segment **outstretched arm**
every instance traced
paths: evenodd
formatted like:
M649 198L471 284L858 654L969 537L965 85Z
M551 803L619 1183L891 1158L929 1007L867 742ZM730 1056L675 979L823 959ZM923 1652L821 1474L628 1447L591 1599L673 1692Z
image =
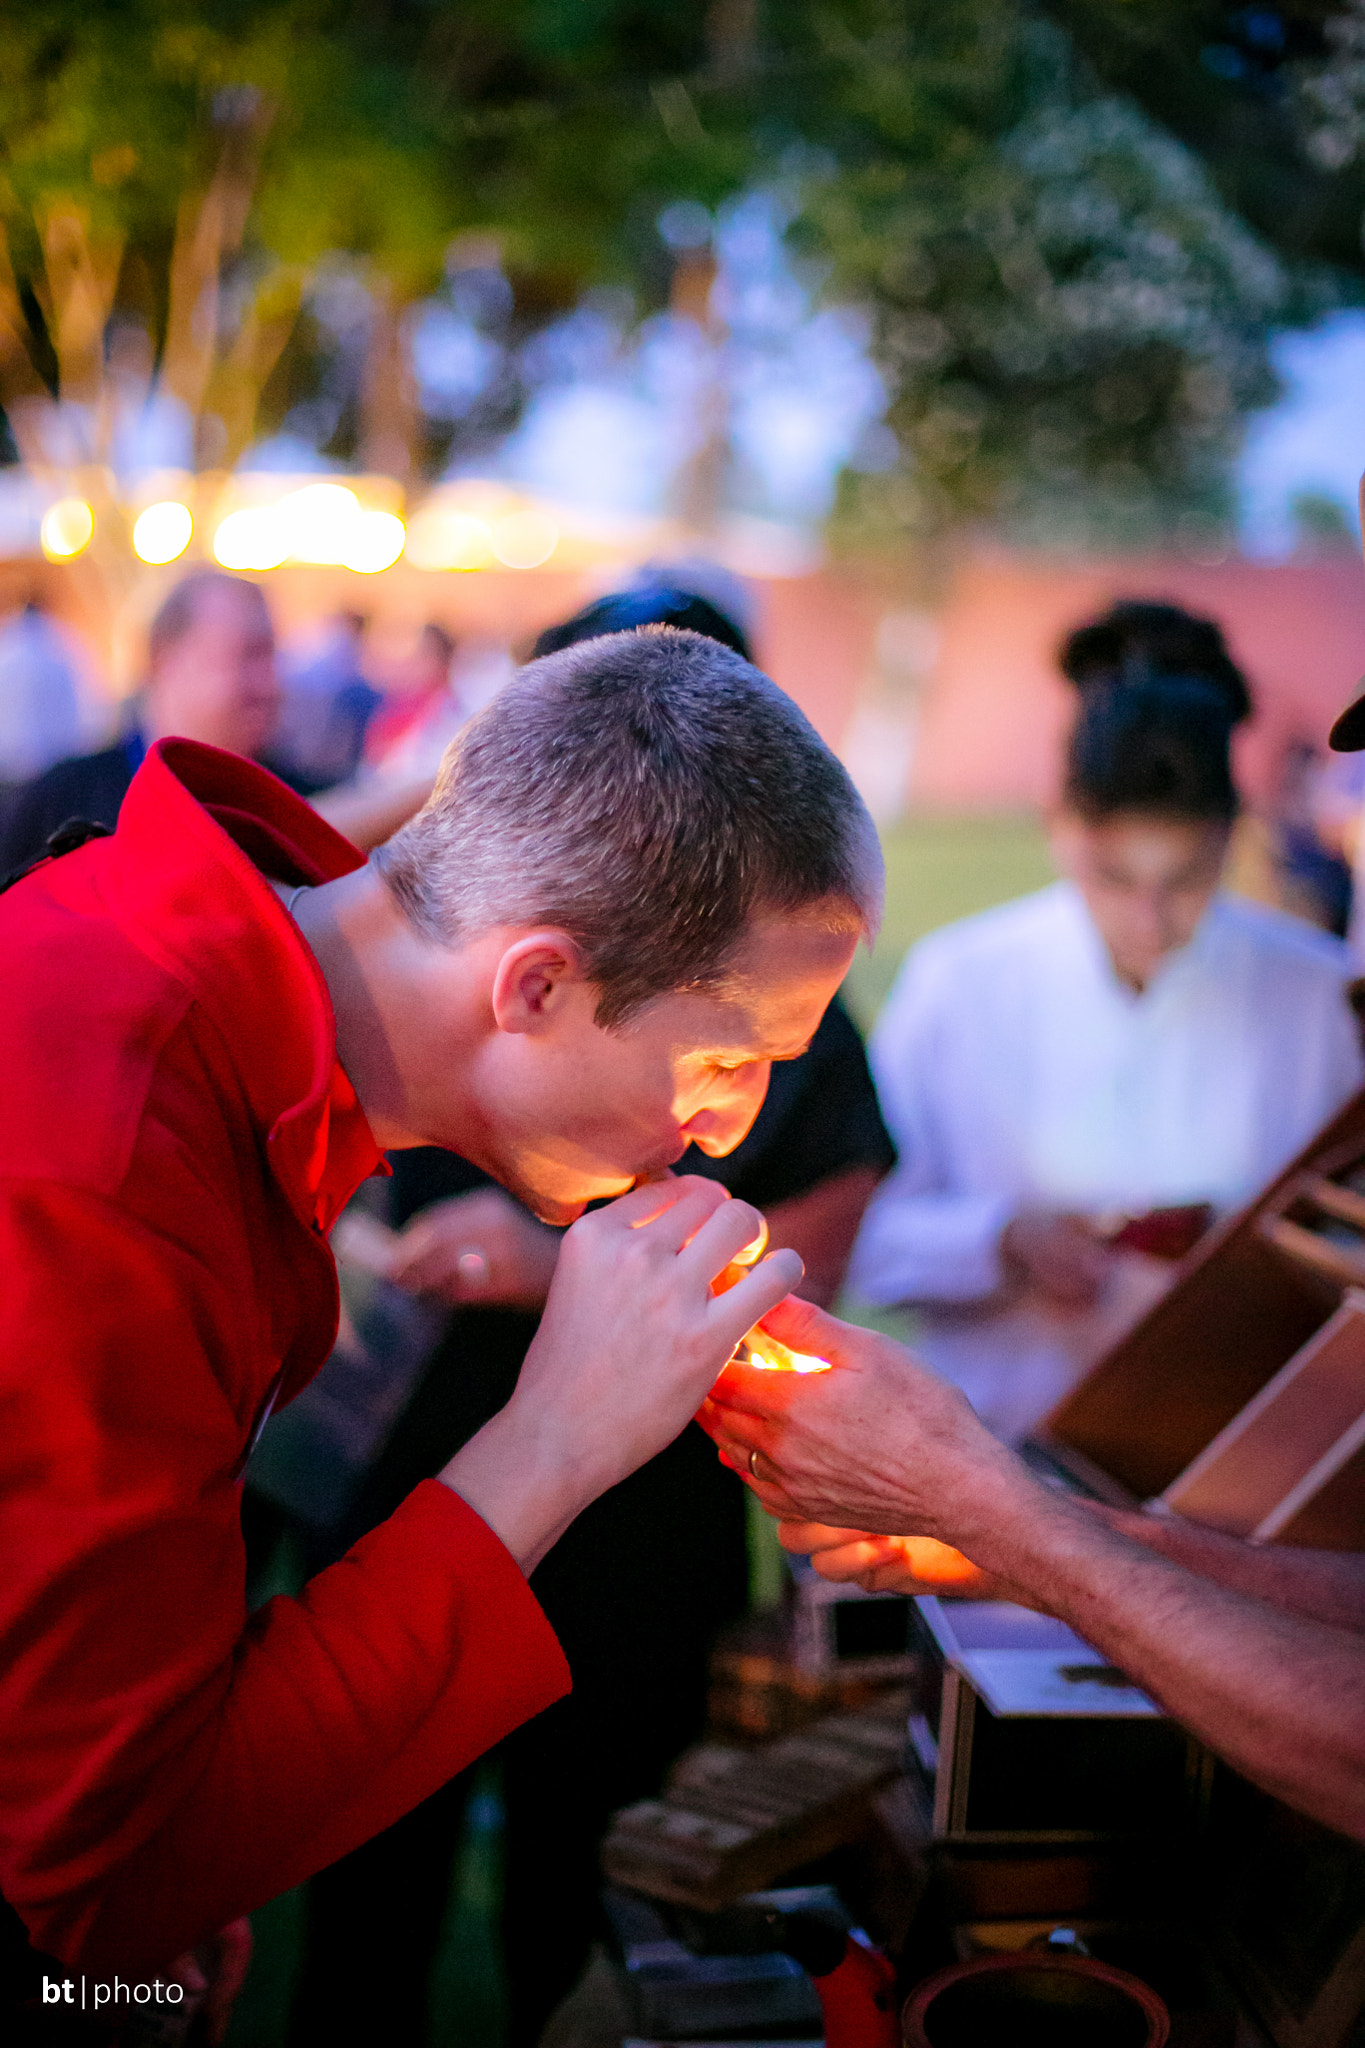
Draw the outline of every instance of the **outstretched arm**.
M1087 1503L1092 1512L1102 1517L1113 1529L1189 1570L1228 1589L1268 1602L1272 1607L1365 1635L1365 1555L1309 1550L1287 1545L1254 1545L1175 1515L1127 1513Z
M1077 1504L1115 1531L1227 1589L1261 1599L1275 1607L1365 1635L1365 1554L1308 1550L1284 1545L1257 1546L1174 1515L1118 1510L1084 1498ZM1044 1603L980 1569L959 1552L929 1537L886 1536L804 1521L783 1523L779 1532L784 1547L796 1554L809 1555L818 1574L835 1582L853 1582L870 1591L1014 1600L1041 1607Z
M1004 1590L1058 1614L1220 1755L1272 1793L1328 1824L1365 1839L1365 1638L1332 1621L1281 1611L1257 1595L1203 1577L1037 1481L1019 1459L986 1432L961 1394L924 1371L902 1347L866 1331L851 1329L805 1304L788 1301L765 1322L789 1347L832 1360L833 1371L797 1377L731 1366L718 1383L703 1415L728 1461L748 1476L750 1451L758 1451L755 1492L773 1514L890 1535L921 1534L960 1551Z

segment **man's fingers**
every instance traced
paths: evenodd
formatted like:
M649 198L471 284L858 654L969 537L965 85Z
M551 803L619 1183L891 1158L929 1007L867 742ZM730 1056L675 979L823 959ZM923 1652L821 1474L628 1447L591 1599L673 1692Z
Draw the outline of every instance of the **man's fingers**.
M696 1225L689 1239L680 1240L679 1263L684 1272L695 1276L701 1284L708 1285L735 1262L738 1256L765 1233L760 1213L745 1202L732 1199L713 1211ZM661 1230L672 1221L671 1216L654 1227ZM738 1285L743 1269L732 1284Z
M794 1287L798 1285L804 1273L804 1263L794 1250L782 1249L767 1256L731 1289L709 1301L707 1309L708 1324L729 1350Z
M741 1266L751 1266L757 1263L767 1251L769 1240L769 1227L765 1216L756 1209L752 1212L756 1220L757 1228L755 1236L735 1254L735 1262ZM740 1204L747 1208L749 1204Z
M750 1363L731 1359L710 1389L710 1398L719 1414L727 1418L751 1417L776 1419L784 1415L795 1389L807 1385L803 1376L760 1368ZM764 1317L763 1328L768 1328L768 1318Z
M801 1509L788 1492L782 1474L760 1444L746 1444L734 1436L719 1436L714 1440L721 1464L727 1464L740 1477L770 1516L785 1526L794 1526Z
M688 1193L640 1229L653 1247L679 1255L681 1265L704 1232L714 1233L707 1241L726 1248L752 1234L752 1221L756 1212L723 1196L717 1202L710 1182L699 1182L694 1191ZM722 1248L700 1279L702 1286L724 1265L731 1253ZM738 1218L730 1217L730 1210L740 1210ZM696 1263L705 1264L705 1252Z
M840 1547L863 1539L865 1532L808 1521L783 1522L778 1531L780 1543L791 1553L808 1555L814 1552Z
M813 1568L818 1575L834 1583L863 1582L869 1573L888 1565L904 1570L899 1553L892 1546L895 1540L870 1537L820 1551L810 1559Z
M697 1199L702 1205L703 1214L729 1200L728 1192L717 1183L696 1175L670 1177L639 1185L615 1199L605 1208L584 1219L583 1224L595 1230L642 1228L658 1219L682 1201Z
M847 1327L811 1302L795 1295L785 1299L763 1318L764 1328L790 1349L828 1359L837 1359Z
M746 1446L736 1440L716 1439L719 1459L740 1476L768 1513L781 1524L799 1515L799 1507L789 1494L782 1474L759 1446Z
M734 1287L749 1268L758 1262L767 1250L770 1233L766 1219L754 1210L760 1225L758 1235L738 1249L729 1264L711 1280L712 1291L718 1295Z

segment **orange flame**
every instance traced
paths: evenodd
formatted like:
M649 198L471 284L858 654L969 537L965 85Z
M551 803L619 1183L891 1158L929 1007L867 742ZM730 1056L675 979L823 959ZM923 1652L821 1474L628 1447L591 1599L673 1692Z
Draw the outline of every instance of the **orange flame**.
M755 1369L806 1374L831 1370L829 1362L813 1355L796 1352L785 1346L765 1331L757 1331L747 1341L748 1361Z

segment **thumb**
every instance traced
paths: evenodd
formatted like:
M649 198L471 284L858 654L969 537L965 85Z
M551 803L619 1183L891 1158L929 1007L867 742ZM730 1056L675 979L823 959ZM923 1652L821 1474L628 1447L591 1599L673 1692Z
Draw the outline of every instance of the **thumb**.
M760 1319L759 1329L767 1331L790 1349L835 1361L841 1349L846 1325L802 1297L789 1294Z
M783 1295L800 1282L805 1268L798 1254L789 1249L780 1249L763 1259L723 1293L713 1297L708 1305L708 1322L732 1351L747 1331L774 1310Z

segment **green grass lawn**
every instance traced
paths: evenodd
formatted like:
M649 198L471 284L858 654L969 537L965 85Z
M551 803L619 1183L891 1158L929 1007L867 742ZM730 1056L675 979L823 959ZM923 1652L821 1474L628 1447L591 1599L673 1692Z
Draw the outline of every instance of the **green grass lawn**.
M911 817L882 832L887 868L887 906L882 932L873 953L860 952L843 991L861 1027L870 1029L908 948L927 932L979 910L1031 892L1055 878L1044 833L1035 815L1007 813L978 816L949 815Z

